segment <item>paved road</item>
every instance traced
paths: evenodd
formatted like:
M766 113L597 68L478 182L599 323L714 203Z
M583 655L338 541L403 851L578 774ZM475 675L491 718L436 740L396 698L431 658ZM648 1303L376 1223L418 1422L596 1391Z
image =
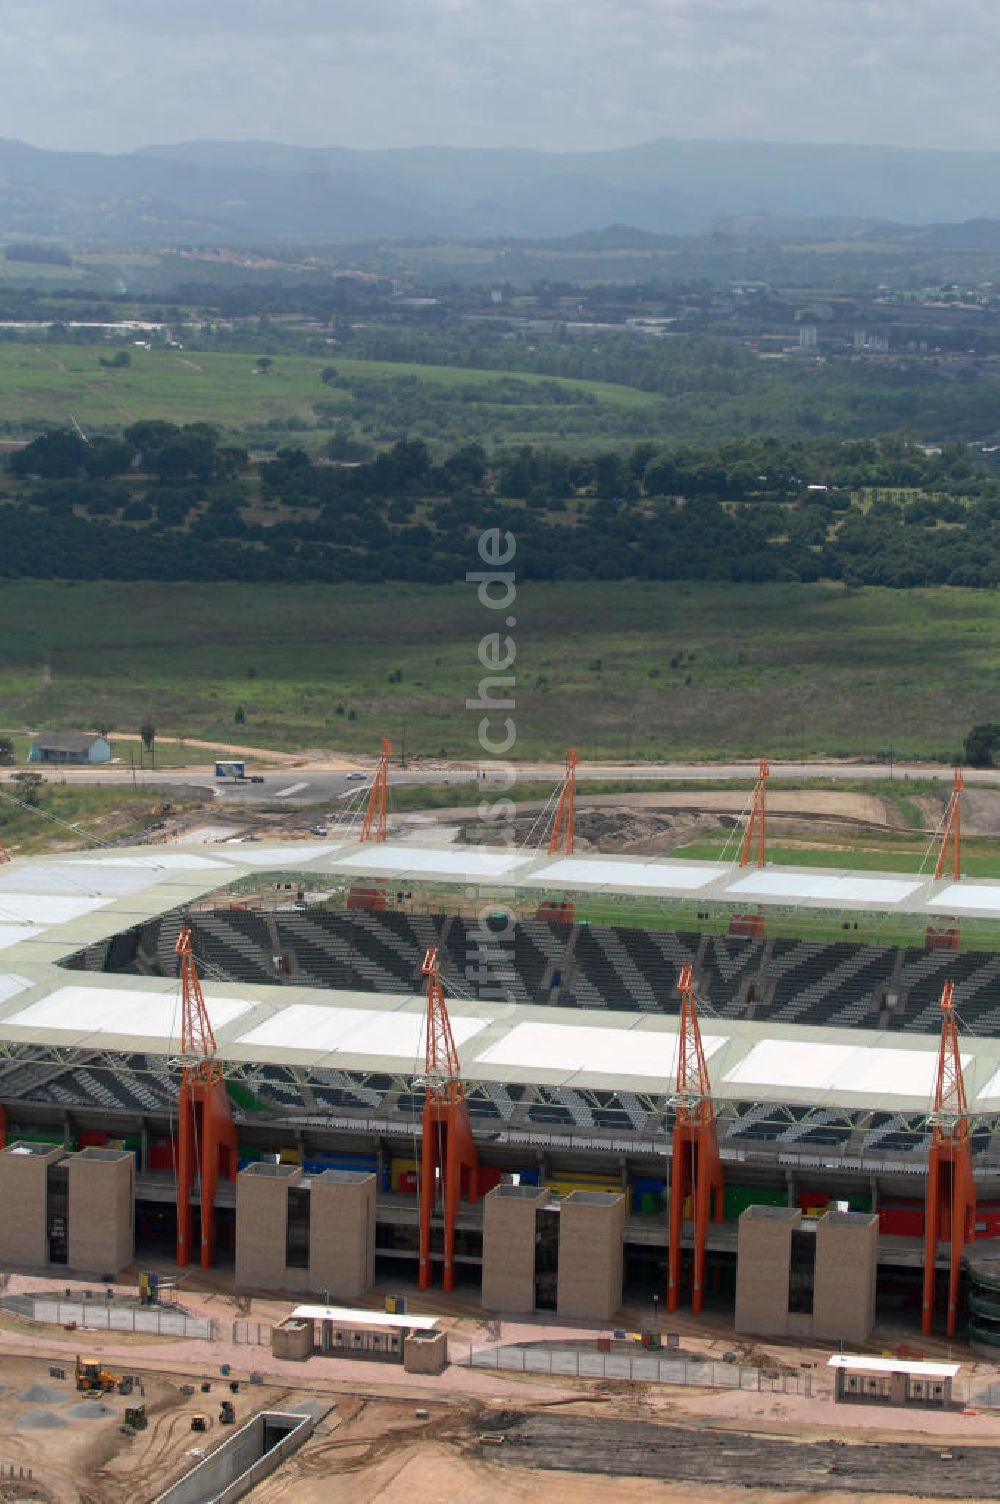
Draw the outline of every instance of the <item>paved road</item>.
M211 766L153 770L132 770L126 767L60 769L59 773L46 775L60 780L110 786L188 786L209 790L224 804L281 803L305 805L340 802L343 795L364 790L367 780L352 779L344 771L317 764L266 771L264 785L216 781ZM717 763L675 761L637 765L585 763L578 768L578 781L627 780L634 782L681 780L718 781L736 779L752 782L757 772L756 761ZM772 782L808 779L842 781L929 779L950 783L954 770L944 765L867 763L790 761L771 763ZM389 774L392 786L466 784L475 778L478 763L442 767L395 769ZM517 764L517 777L520 782L557 782L563 772L562 764L549 762ZM1000 769L968 769L965 776L969 784L1000 787ZM497 787L484 784L485 797L496 796Z

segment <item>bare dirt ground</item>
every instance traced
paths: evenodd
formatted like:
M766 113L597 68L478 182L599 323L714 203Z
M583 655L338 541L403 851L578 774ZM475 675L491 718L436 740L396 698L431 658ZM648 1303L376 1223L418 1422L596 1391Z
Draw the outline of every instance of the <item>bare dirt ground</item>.
M741 790L707 790L593 794L577 793L577 849L645 855L665 854L701 836L715 835L721 825L735 831L747 814L749 795ZM867 831L906 830L905 823L895 803L877 795L829 789L813 790L773 790L768 797L769 832L775 840L801 835L804 820L819 845L835 845L839 836L855 837ZM400 814L393 818L403 831L436 825L456 827L479 819L477 808L466 805ZM527 801L519 806L515 823L518 840L530 844L539 838L546 806L542 801Z
M738 1498L749 1504L804 1504L818 1497L815 1493L743 1490L738 1494L710 1485L665 1484L644 1479L598 1477L584 1474L512 1469L464 1455L454 1446L432 1441L410 1444L400 1443L392 1455L375 1460L362 1470L332 1472L322 1479L312 1478L295 1468L294 1460L282 1474L258 1487L249 1497L251 1504L377 1504L437 1504L444 1497L460 1500L464 1504L534 1504L543 1494L548 1504L729 1504ZM884 1504L885 1497L827 1492L822 1495L824 1504Z
M288 1404L289 1390L281 1386L240 1386L240 1393L232 1395L215 1368L191 1374L196 1394L187 1397L179 1392L183 1377L133 1369L130 1364L111 1363L117 1373L141 1372L144 1394L103 1396L108 1415L85 1419L74 1411L88 1397L75 1391L72 1359L61 1353L56 1362L68 1372L65 1381L51 1377L46 1359L12 1354L4 1343L0 1360L0 1462L6 1472L10 1466L32 1470L31 1492L5 1494L0 1486L0 1499L37 1499L49 1504L145 1504L197 1460L188 1454L193 1446L210 1450L232 1432L218 1424L220 1398L232 1399L238 1424L261 1408ZM132 1438L120 1432L126 1407L144 1403L147 1408L149 1427ZM191 1432L191 1416L197 1413L207 1416L208 1432ZM20 1397L41 1385L49 1396L33 1401ZM201 1379L211 1383L211 1393L201 1392Z
M469 1406L430 1406L428 1421L417 1420L414 1409L369 1399L328 1419L299 1454L249 1495L253 1504L434 1504L446 1495L471 1504L536 1500L542 1493L553 1504L733 1504L740 1499L752 1504L905 1504L918 1498L957 1498L980 1504L996 1498L997 1452L994 1448L901 1447L891 1444L852 1446L837 1440L811 1442L652 1424L643 1416L642 1402L627 1399L612 1407L619 1413L600 1418L559 1408L485 1411ZM868 1480L886 1485L874 1490L864 1487ZM899 1483L920 1493L895 1491Z

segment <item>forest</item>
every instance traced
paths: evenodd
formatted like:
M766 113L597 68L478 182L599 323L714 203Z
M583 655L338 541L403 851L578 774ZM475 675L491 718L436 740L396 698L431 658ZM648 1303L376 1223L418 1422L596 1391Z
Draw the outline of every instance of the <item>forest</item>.
M736 439L720 444L655 445L577 455L525 445L494 454L478 444L463 444L437 461L422 439L404 439L374 454L353 449L349 431L334 432L320 460L291 444L257 460L208 422L180 425L158 420L131 424L118 435L86 438L69 427L43 433L8 458L0 496L4 542L0 578L21 578L444 583L465 579L480 531L497 526L515 534L519 578L541 580L834 581L901 588L940 584L991 588L1000 583L1000 483L966 445L923 446L898 432L867 441Z

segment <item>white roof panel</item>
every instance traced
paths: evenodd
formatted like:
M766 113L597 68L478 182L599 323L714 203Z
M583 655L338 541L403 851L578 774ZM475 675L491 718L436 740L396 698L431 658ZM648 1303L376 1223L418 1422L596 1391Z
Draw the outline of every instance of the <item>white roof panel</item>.
M721 869L717 866L700 866L696 864L600 860L589 858L567 858L536 870L532 875L533 880L572 886L596 886L627 889L636 888L697 889L718 878Z
M424 1014L391 1010L343 1008L309 1004L293 1004L282 1009L238 1039L240 1046L265 1046L314 1052L335 1052L389 1056L416 1061L424 1052ZM452 1015L451 1022L454 1039L459 1046L486 1027L490 1020Z
M654 1032L642 1029L609 1028L552 1023L528 1022L516 1025L506 1036L477 1057L477 1063L545 1069L557 1068L572 1073L581 1071L653 1078L666 1081L676 1073L678 1035L674 1032ZM706 1058L727 1043L727 1036L703 1035Z
M901 1373L924 1378L954 1378L960 1371L960 1364L907 1360L861 1355L835 1354L828 1359L828 1367L845 1369L852 1372L887 1373Z
M950 884L943 891L928 900L928 907L949 912L983 910L1000 914L1000 883L981 884L963 882Z
M37 938L38 933L37 929L31 926L21 926L5 924L0 922L0 950L6 949L31 938ZM4 916L0 913L0 921Z
M843 1043L770 1039L757 1042L744 1058L725 1075L726 1083L782 1088L801 1088L821 1092L838 1091L889 1096L929 1098L932 1094L937 1060L936 1051L860 1046ZM964 1055L963 1066L967 1065L972 1056Z
M105 906L110 898L82 894L74 896L2 892L0 896L0 921L11 921L37 925L53 925L71 921Z
M21 1028L64 1030L77 1034L99 1033L148 1036L158 1039L179 1038L181 1023L181 1001L178 993L151 993L135 989L65 986L7 1018L6 1023ZM254 1003L205 996L213 1026L218 1029L249 1011Z
M0 974L0 1002L5 1001L32 985L26 978L12 973Z
M0 907L4 902L4 894L10 889L22 894L110 896L126 896L150 887L157 881L156 874L145 871L77 864L65 863L51 866L21 864L0 870Z
M497 877L512 871L535 859L536 853L521 855L462 846L438 848L382 844L335 862L336 867L346 866L354 870L384 871L411 874L441 875L477 878Z
M369 1327L429 1331L437 1327L441 1318L434 1316L400 1315L377 1311L348 1308L303 1305L293 1309L292 1318L316 1321L328 1321L343 1327Z
M857 903L896 904L908 897L922 885L922 880L906 881L808 872L758 870L728 885L727 894L785 897L803 900L827 900L838 906Z
M225 870L224 864L199 855L159 848L149 854L125 856L108 854L99 858L80 858L74 861L73 866L98 867L148 868L164 871L195 871Z
M241 843L219 848L218 855L233 863L253 868L298 867L309 864L340 849L340 844L315 844L301 842L293 844L274 846L259 846L255 843Z

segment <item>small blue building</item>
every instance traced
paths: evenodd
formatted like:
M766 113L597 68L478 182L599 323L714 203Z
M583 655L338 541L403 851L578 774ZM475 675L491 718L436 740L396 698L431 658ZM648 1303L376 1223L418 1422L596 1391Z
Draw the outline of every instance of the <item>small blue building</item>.
M30 763L61 764L91 764L108 762L111 758L111 745L108 739L98 734L75 732L50 733L42 731L33 738L28 758Z

